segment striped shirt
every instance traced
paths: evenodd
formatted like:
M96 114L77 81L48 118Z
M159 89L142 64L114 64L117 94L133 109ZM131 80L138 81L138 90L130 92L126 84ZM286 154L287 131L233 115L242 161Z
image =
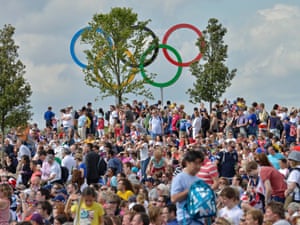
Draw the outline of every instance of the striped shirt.
M213 179L217 177L218 177L218 171L217 166L213 163L207 158L205 158L204 162L200 169L200 170L197 175L200 178L205 182L210 185L214 184L213 183Z

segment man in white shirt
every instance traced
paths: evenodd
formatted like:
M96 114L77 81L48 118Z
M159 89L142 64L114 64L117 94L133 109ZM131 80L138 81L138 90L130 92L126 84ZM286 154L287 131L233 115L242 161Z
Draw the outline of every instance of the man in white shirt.
M55 155L49 154L48 154L46 158L46 161L49 163L50 167L50 175L45 181L49 183L49 184L51 183L60 182L61 180L61 169L59 163L55 161L54 156Z
M17 159L20 161L23 155L28 155L31 160L31 152L29 148L21 142L23 141L19 139L18 139L16 143L16 146L18 150L18 154Z
M159 114L157 110L154 109L152 112L152 116L149 121L150 128L151 132L152 139L155 140L156 138L156 136L162 136L163 132L163 121Z
M72 175L72 171L75 167L76 169L76 161L72 155L71 156L71 152L69 148L70 147L64 146L63 149L63 157L61 165L67 168L69 172L68 182L70 179L71 181Z

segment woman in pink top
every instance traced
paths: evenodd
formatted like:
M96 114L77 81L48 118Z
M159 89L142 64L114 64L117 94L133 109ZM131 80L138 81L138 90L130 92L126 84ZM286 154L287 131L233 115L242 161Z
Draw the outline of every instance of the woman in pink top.
M10 185L6 183L2 183L1 185L0 183L0 224L3 225L7 225L9 224L10 214L10 200L12 193L12 189Z

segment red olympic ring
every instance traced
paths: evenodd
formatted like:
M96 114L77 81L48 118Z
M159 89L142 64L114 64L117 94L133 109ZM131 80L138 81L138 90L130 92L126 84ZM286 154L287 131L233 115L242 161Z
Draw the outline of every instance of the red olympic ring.
M183 24L178 24L171 27L165 34L162 41L163 44L167 44L167 41L170 35L176 30L182 28L186 28L190 29L194 31L198 34L199 37L202 37L202 34L200 30L196 27L190 24L189 24L181 23ZM191 65L193 63L200 60L202 56L201 52L193 59L191 61L185 62L180 63L172 59L168 52L169 51L165 48L162 49L163 53L164 54L168 61L177 66L187 67Z

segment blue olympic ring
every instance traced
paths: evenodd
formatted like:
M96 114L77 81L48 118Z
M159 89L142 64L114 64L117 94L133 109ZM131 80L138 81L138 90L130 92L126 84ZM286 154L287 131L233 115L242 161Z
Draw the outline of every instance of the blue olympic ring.
M87 64L82 63L78 58L75 53L75 44L78 39L83 32L87 29L91 29L91 27L89 26L81 29L75 33L71 40L70 47L70 53L73 60L78 66L84 69L88 68L87 67ZM113 42L111 38L110 37L106 37L106 39L111 47L112 45L113 47ZM99 27L96 31L99 33L100 33L105 36L105 32L100 28Z

